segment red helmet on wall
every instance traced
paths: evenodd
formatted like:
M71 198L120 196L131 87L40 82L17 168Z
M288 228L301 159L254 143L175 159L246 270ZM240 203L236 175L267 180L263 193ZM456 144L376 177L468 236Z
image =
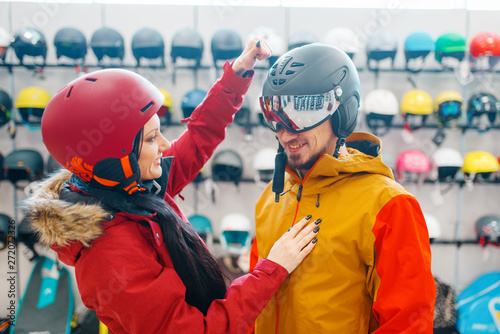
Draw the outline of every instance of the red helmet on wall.
M145 124L161 108L164 97L161 92L151 83L141 76L131 71L120 69L104 69L80 77L69 83L57 92L52 98L45 109L41 123L41 130L44 143L50 154L59 164L72 172L85 182L94 179L94 166L99 162L109 158L120 159L126 159L132 151L134 138Z
M474 36L470 43L469 50L470 55L475 58L478 58L482 56L500 56L500 35L495 33L487 32L483 32Z

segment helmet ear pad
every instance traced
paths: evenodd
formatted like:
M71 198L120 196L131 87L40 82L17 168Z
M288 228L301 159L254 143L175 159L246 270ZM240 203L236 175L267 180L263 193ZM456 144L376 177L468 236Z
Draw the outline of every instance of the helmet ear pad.
M331 117L331 121L333 132L338 138L346 138L351 135L355 128L357 124L358 109L359 103L359 96L353 94L348 100L340 104L337 110Z

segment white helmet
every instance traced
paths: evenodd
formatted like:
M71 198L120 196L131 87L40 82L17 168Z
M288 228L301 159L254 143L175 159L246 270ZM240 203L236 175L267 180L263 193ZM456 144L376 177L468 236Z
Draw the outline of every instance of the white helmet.
M389 129L392 123L393 117L399 113L399 103L394 93L386 89L376 89L369 92L363 99L363 110L366 116L367 125L374 134L380 136L386 133Z
M450 148L439 148L432 156L432 160L434 164L438 167L462 167L464 163L464 160L460 152L454 149Z
M253 166L255 173L255 178L256 182L262 182L267 183L271 181L273 177L273 175L275 164L275 157L277 152L275 148L268 147L262 148L258 150L254 156L253 161Z
M433 215L426 212L423 212L424 218L426 222L427 227L429 234L429 238L432 239L439 238L441 235L441 229L440 224L436 217Z
M464 160L460 152L454 149L450 148L441 148L434 152L431 158L432 169L431 174L431 178L441 181L453 180L458 172L464 164Z
M0 27L0 47L7 47L10 45L11 41L11 37L10 35L4 28Z
M244 215L239 213L230 213L222 218L220 228L220 240L222 248L232 254L237 255L241 255L248 251L251 247L252 240L250 220Z
M331 30L325 35L324 39L324 43L330 45L334 46L340 49L346 53L352 58L358 52L360 48L358 44L358 39L356 33L352 29L344 27L338 27Z

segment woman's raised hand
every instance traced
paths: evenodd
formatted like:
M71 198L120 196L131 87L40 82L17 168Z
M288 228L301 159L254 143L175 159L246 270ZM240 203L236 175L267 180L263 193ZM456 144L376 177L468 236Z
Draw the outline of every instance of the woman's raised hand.
M242 53L238 58L236 58L232 65L232 69L237 75L241 76L247 71L253 69L257 60L263 60L268 58L272 55L272 51L269 45L264 41L256 37L251 39Z

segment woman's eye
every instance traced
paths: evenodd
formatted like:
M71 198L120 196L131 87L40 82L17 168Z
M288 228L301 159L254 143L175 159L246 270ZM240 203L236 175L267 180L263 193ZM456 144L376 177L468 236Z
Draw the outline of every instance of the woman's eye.
M147 140L150 142L154 142L156 138L156 136L153 136L149 139Z

